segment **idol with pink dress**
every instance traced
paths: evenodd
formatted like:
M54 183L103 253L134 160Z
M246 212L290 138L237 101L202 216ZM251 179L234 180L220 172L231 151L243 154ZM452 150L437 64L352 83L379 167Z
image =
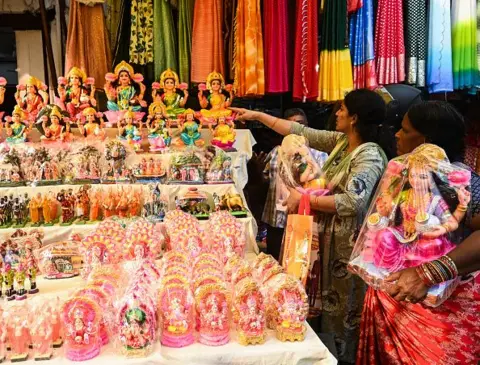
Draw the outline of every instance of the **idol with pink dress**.
M378 289L385 289L384 279L390 274L434 260L450 252L455 246L448 235L455 231L464 218L470 199L469 185L471 176L470 172L449 163L444 150L434 145L424 144L408 155L402 156L390 162L380 183L368 215L367 222L363 227L355 246L349 266L350 270L362 277L368 284ZM449 296L456 285L456 282L449 282L430 289L426 304L436 306Z

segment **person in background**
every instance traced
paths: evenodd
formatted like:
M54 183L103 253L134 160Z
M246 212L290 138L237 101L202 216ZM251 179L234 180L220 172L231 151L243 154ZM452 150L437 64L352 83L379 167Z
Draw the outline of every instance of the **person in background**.
M336 132L315 130L291 121L274 117L258 112L245 109L233 108L239 121L256 120L282 135L295 134L304 136L308 140L309 147L328 153L329 157L323 166L322 171L332 195L326 196L310 197L311 209L317 212L319 221L318 228L320 241L322 265L321 281L317 295L322 301L321 333L335 333L339 360L346 363L354 363L359 335L359 326L366 285L360 278L348 273L347 267L353 248L354 234L361 225L367 210L372 193L386 166L387 159L380 145L390 148L393 140L380 141L386 112L386 105L381 96L371 90L361 89L348 93L336 115ZM285 203L289 213L297 213L301 195L296 189L290 189L290 195Z
M467 365L476 365L480 357L480 274L474 270L480 270L480 232L476 232L448 254L437 260L391 274L386 280L391 283L386 293L369 287L366 295L361 324L360 344L357 355L357 364L444 364L455 363ZM458 163L463 160L465 130L463 118L452 105L445 102L431 101L420 103L411 107L402 122L402 129L396 134L398 155L408 154L423 143L431 143L443 148L451 162ZM420 303L426 296L429 287L458 277L463 280L447 300L436 308L427 307ZM479 204L478 190L473 189L469 209L476 211ZM431 270L441 270L442 275L436 276L431 275Z
M264 180L269 184L267 196L262 216L262 222L267 224L267 253L271 255L276 259L279 260L285 225L287 216L285 212L277 209L278 198L276 195L277 190L278 158L278 154L279 146L276 146L265 158ZM302 109L293 108L285 111L284 118L289 121L298 123L304 126L308 126L307 116ZM309 149L320 168L324 163L328 156L326 153L311 149Z

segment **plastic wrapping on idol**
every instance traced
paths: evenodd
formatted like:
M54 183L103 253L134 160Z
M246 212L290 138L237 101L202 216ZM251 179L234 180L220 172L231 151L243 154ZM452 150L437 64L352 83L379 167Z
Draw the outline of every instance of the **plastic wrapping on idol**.
M240 344L244 345L253 344L263 344L266 339L266 318L264 298L256 282L251 277L247 277L235 284L234 295L234 315L237 326L238 340Z
M162 236L157 233L154 224L142 219L131 224L127 227L123 250L123 256L126 260L134 262L137 267L144 265L149 266L151 270L155 271L158 277L160 274L157 269L154 262L160 254L162 245Z
M223 151L219 148L213 146L206 149L206 169L207 169L205 181L209 184L218 184L233 183L233 178L232 157Z
M132 150L117 140L110 140L105 144L104 151L104 156L106 167L103 171L102 181L103 183L130 182L132 178L131 170L126 166L130 165L129 161L132 155Z
M230 339L229 330L230 332L229 315L230 297L224 284L217 283L213 283L200 286L195 292L196 311L197 311L199 320L198 324L199 342L208 346L219 346L227 344Z
M87 278L90 272L100 266L110 264L115 264L119 262L121 258L121 249L120 242L117 242L114 237L96 233L88 236L82 240L82 252L84 256L84 266L82 272L82 278Z
M101 347L101 340L99 330L99 325L101 318L101 308L91 299L84 297L72 297L65 302L62 308L62 318L65 329L65 355L67 359L74 361L83 361L91 359L99 355Z
M35 361L50 360L53 355L53 330L54 330L51 316L48 311L44 312L37 308L32 317L30 327L30 334L32 342L33 354Z
M177 153L173 154L169 161L168 180L168 184L203 184L205 172L204 165L201 158L193 152L186 152L184 153Z
M24 151L21 157L22 169L25 173L25 179L27 183L33 186L58 185L62 183L66 167L65 165L67 158L68 151L64 149L55 149L43 147L27 147Z
M16 305L12 306L8 309L7 330L7 336L10 347L10 360L13 362L27 361L29 354L29 346L31 345L30 328L28 308L25 304L21 305Z
M7 313L0 309L0 362L3 362L6 358L7 346L7 342L8 338L7 331L8 327L7 326Z
M27 180L26 171L24 171L25 166L23 163L23 151L27 148L23 147L11 147L7 145L2 144L0 148L0 187L11 187L24 186Z
M226 263L229 257L235 254L243 257L245 253L246 239L246 235L244 225L239 221L230 215L228 212L223 211L221 212L217 212L213 214L209 222L207 230L211 238L212 246L212 250L219 253L223 259L223 263Z
M121 354L128 358L137 357L145 357L151 354L153 351L156 338L157 325L155 307L155 303L147 293L142 291L139 287L136 290L127 292L118 305L118 310L116 323L118 327L117 341L117 345L120 350Z
M325 195L329 192L326 186L326 181L321 175L321 169L313 157L307 145L307 141L304 136L292 135L288 135L283 140L278 152L280 164L279 167L279 175L287 187L295 188L303 194L316 195Z
M384 280L389 274L434 260L450 252L454 247L448 235L457 228L465 213L458 206L467 206L470 200L469 186L470 182L470 172L449 163L443 150L433 145L425 144L415 149L411 154L402 156L390 161L380 183L353 251L349 265L349 270L357 274L370 286L382 290L387 286ZM430 306L436 306L442 303L454 290L458 282L454 280L431 288L424 303Z
M71 241L61 241L63 242L54 243L47 245L39 249L34 251L34 253L37 258L40 270L43 274L45 278L50 280L55 279L59 279L70 278L79 275L82 263L82 257L77 242Z
M269 328L275 330L277 338L282 341L303 341L305 336L306 328L304 324L309 311L308 300L305 290L300 281L289 275L285 274L277 274L268 281L262 288L262 292L265 296L267 303L267 324Z
M162 333L161 338L162 345L169 347L184 347L194 343L195 339L194 335L195 323L195 301L190 286L179 282L175 283L170 280L160 290L158 298L158 312L161 324Z

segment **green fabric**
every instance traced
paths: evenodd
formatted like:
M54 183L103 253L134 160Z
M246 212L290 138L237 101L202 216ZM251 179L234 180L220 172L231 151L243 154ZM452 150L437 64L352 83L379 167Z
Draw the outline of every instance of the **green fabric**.
M324 12L321 21L322 24L321 35L322 40L321 45L321 50L327 50L331 51L336 50L344 50L347 43L347 0L325 0Z
M131 9L130 57L130 62L135 64L144 65L153 62L153 0L132 0Z
M174 24L172 10L172 6L168 0L154 0L154 52L155 74L155 79L159 79L161 73L170 67L173 71L178 71L176 34Z
M181 82L190 83L190 73L192 40L193 36L192 32L193 24L193 17L195 0L178 0L178 12L179 10L178 18L178 47L179 77Z

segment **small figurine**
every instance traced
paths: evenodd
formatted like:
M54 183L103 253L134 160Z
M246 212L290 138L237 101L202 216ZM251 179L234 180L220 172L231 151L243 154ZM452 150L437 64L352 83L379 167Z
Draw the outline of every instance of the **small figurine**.
M37 312L32 321L30 333L32 340L32 342L35 362L36 361L50 360L53 355L53 348L52 350L53 342L52 337L53 331L53 327L51 318L47 311L45 314Z
M143 118L144 113L140 113L142 108L147 106L143 99L146 88L143 83L143 75L134 73L133 67L124 61L123 61L115 67L114 74L110 73L106 74L106 82L105 89L108 99L107 106L108 110L105 114L110 123L117 123L121 118L125 111L130 110L136 113L135 119L139 120Z
M53 348L60 348L63 344L63 331L61 311L61 306L60 299L58 298L51 300L47 306L47 312L50 316L52 325L52 336Z
M183 195L179 200L179 205L181 209L185 212L190 213L198 219L207 219L211 211L211 207L208 203L208 199L205 193L199 192L197 188L193 187L188 189L188 192Z
M16 292L14 288L15 272L13 268L12 267L11 263L5 261L2 268L2 274L3 282L6 288L5 295L7 299L7 301L11 301L15 299Z
M135 124L135 113L129 110L124 113L123 118L123 124L121 120L117 121L118 137L121 140L127 141L128 144L131 145L136 152L141 150L141 146L142 134L141 135L142 127L142 122L139 123L140 127L138 129Z
M57 200L59 203L61 207L62 211L62 221L61 225L70 225L73 223L74 217L74 202L71 197L71 193L70 193L64 189L62 189L57 195Z
M201 147L205 144L201 137L200 131L202 127L201 124L197 124L195 117L195 112L191 109L187 109L184 113L182 119L181 117L179 121L180 127L180 140L178 143L188 147L195 146Z
M219 73L214 71L208 75L206 85L202 84L199 87L198 99L202 108L201 113L204 118L211 118L228 117L232 115L232 111L228 109L233 101L234 97L232 90L232 86L230 85L225 86L224 77ZM206 98L203 91L208 88L209 94ZM227 90L229 97L224 94L224 89Z
M150 144L150 152L163 152L170 146L172 133L170 129L170 124L171 123L167 122L167 126L164 119L163 120L162 108L161 104L157 103L153 103L149 108L149 114L147 122L148 135L148 139Z
M56 105L52 106L48 105L42 109L38 115L37 128L40 132L42 134L41 138L42 142L67 142L72 141L73 137L70 130L70 123L68 119L64 116L59 108Z
M161 342L163 346L179 348L187 346L194 343L195 339L194 334L194 300L190 286L178 283L172 283L164 286L160 291L159 298L159 312L162 318L163 328Z
M105 175L103 179L105 182L120 181L130 181L130 172L127 168L125 163L127 156L127 149L120 141L116 140L110 140L105 147L105 159L109 167L105 171Z
M231 157L221 149L211 146L206 149L206 167L208 171L206 174L206 182L210 184L219 184L226 183L230 184L233 183L233 178L231 165L232 161Z
M88 107L83 110L81 117L80 116L79 120L85 119L85 123L79 123L78 126L80 133L88 140L99 140L103 141L105 139L106 135L104 128L104 122L102 113L97 113L92 107Z
M95 233L83 239L81 243L83 248L84 258L84 267L82 273L82 278L87 278L91 271L103 265L116 263L117 259L121 256L121 248L118 242L113 239L114 238Z
M187 89L188 85L184 83L180 84L177 73L170 69L168 69L161 73L160 79L160 83L154 83L152 86L152 99L161 105L161 111L164 118L175 120L177 117L185 112L184 108L187 102L189 94ZM183 92L183 96L177 93L177 88L180 88ZM158 89L162 89L163 93L159 93Z
M92 222L96 222L101 216L101 208L100 210L101 203L103 196L102 191L99 189L95 191L91 189L89 192L90 200L90 212L89 221Z
M11 349L10 361L15 362L20 362L28 360L29 348L29 343L28 339L30 338L29 331L28 315L24 308L15 308L14 311L12 307L12 312L8 322L8 337Z
M221 200L220 207L221 210L227 210L234 216L238 218L244 218L247 216L248 212L244 205L243 200L240 194L234 193L228 193L223 195Z
M204 167L202 162L200 158L194 153L188 153L186 154L175 154L171 157L170 164L169 169L170 167L168 182L172 184L204 184Z
M5 124L6 135L7 137L6 139L7 143L14 144L23 143L27 141L27 135L32 130L28 126L24 124L24 113L20 107L16 105L12 113L11 120L7 120Z
M83 361L91 359L99 355L101 347L101 342L98 329L101 316L101 311L99 306L92 300L84 297L73 297L65 302L62 308L62 317L66 330L66 334L65 355L67 359L74 361Z
M27 294L35 294L39 292L39 290L37 287L36 277L38 272L38 266L37 261L33 253L33 247L31 242L25 243L24 250L25 250L24 257L26 273L29 279L30 283L30 289Z
M25 288L26 270L26 268L24 262L20 261L15 270L16 295L15 298L18 301L25 300L27 297L27 292Z
M46 91L48 90L47 86L40 81L36 77L30 76L27 80L25 84L19 84L17 87L17 92L15 93L15 97L17 105L24 111L25 117L30 123L34 123L40 110L46 105L48 104L48 95Z
M94 78L89 78L83 70L76 67L72 67L65 78L61 76L58 81L58 88L57 90L60 97L55 100L57 105L63 110L67 111L72 119L77 121L80 117L82 112L87 108L96 106L95 93L95 82Z
M4 97L6 89L7 81L4 77L0 77L0 105L3 104L4 100ZM3 116L3 112L0 112L0 120Z
M1 363L6 359L7 343L7 331L8 329L6 320L5 315L3 311L0 311L0 363Z
M235 125L232 117L220 116L217 119L217 124L213 130L213 128L211 123L208 124L213 136L211 144L229 152L237 151L233 147L236 138Z

